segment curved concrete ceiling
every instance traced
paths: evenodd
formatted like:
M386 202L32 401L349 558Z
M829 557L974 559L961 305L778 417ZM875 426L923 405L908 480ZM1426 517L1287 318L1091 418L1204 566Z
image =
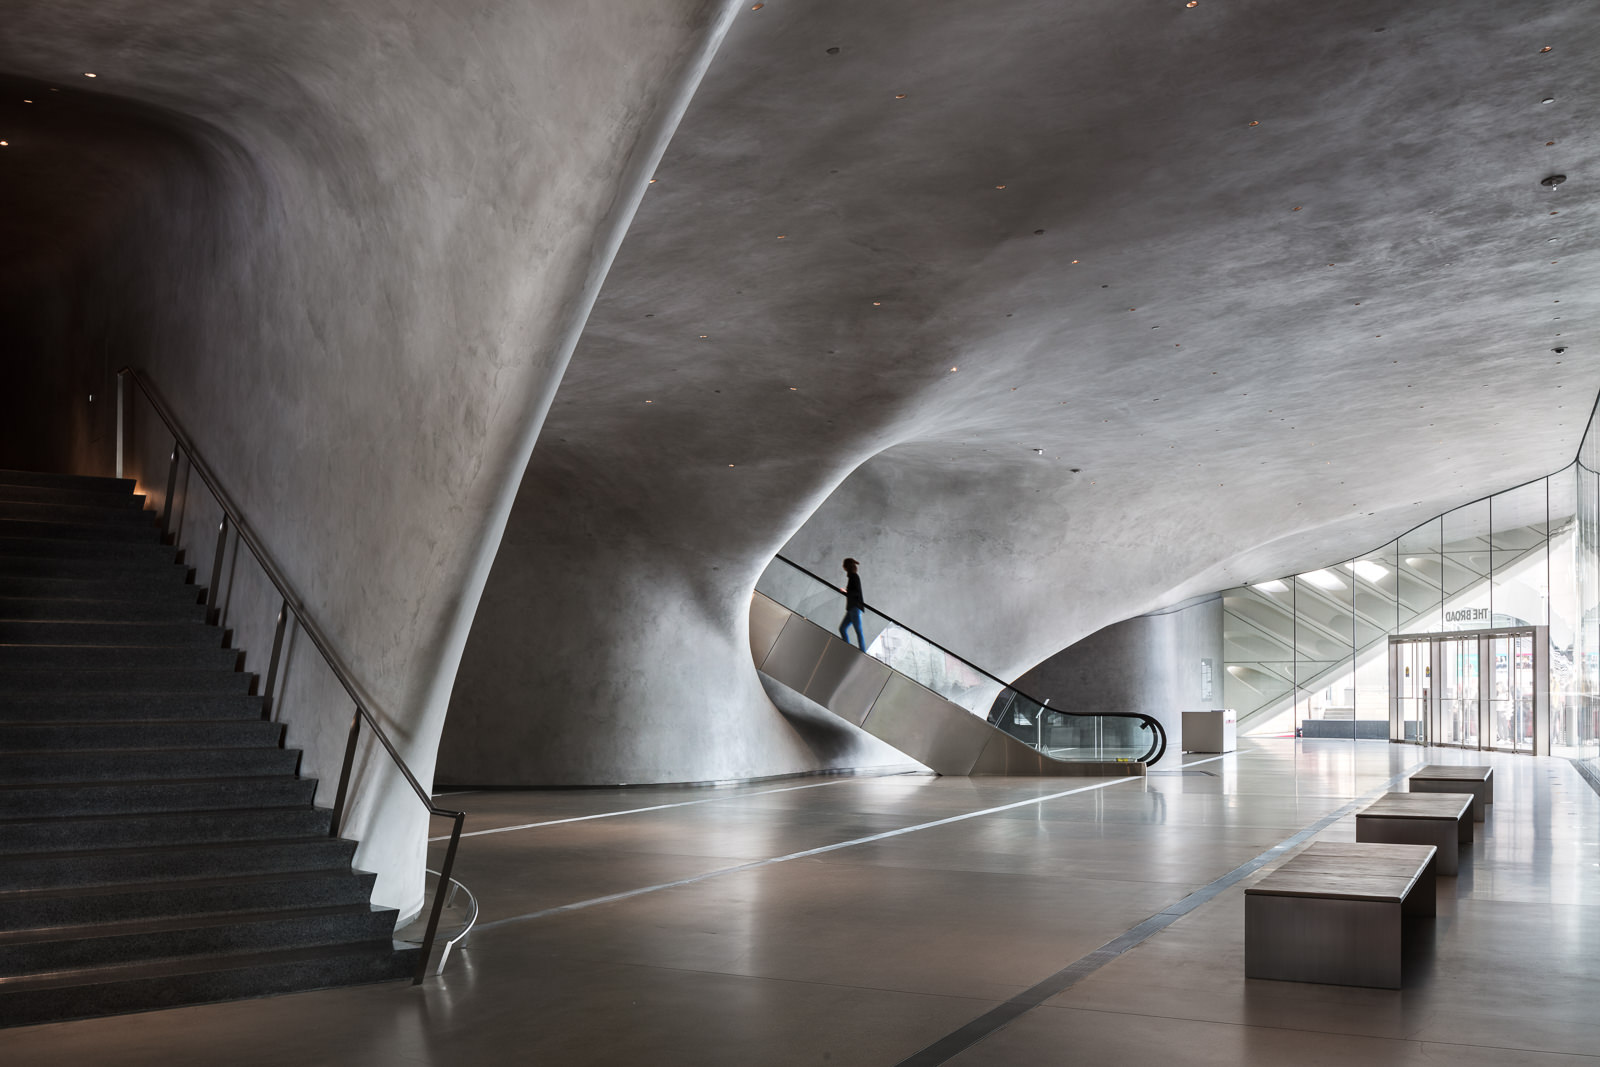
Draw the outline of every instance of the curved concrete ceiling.
M536 447L462 665L441 757L442 772L464 781L625 780L783 772L803 757L764 701L743 648L744 612L752 582L778 548L828 574L846 553L863 559L868 599L982 663L1013 675L1105 624L1208 590L1342 558L1456 504L1569 463L1600 382L1591 337L1600 265L1592 249L1596 143L1585 122L1600 101L1591 63L1600 26L1576 5L1546 2L1127 3L774 2L742 10L672 142L605 285Z

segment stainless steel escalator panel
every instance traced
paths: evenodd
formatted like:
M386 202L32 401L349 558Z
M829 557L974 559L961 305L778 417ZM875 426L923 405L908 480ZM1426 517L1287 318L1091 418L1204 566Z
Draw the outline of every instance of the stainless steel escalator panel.
M764 670L764 664L792 613L785 607L762 594L756 592L752 597L749 619L749 636L752 658L758 669Z
M969 773L973 775L996 775L1035 776L1073 773L1069 767L1059 761L1044 759L1038 751L1006 733L995 730Z
M985 721L901 675L892 674L861 727L941 775L963 776L969 774L994 731Z
M867 716L893 673L890 668L843 641L832 639L825 648L808 685L804 690L805 696L855 725L860 725Z
M791 614L774 643L761 670L777 681L803 694L806 690L829 642L839 643L836 637L797 615Z

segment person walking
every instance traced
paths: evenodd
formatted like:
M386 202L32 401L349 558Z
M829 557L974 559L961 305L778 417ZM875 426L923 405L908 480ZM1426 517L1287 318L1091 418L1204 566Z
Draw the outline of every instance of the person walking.
M843 567L847 574L847 584L844 590L847 599L845 615L839 627L840 637L848 643L848 628L853 626L856 634L856 642L862 652L866 652L862 624L862 616L865 605L860 578L858 572L859 562L851 557L843 560Z

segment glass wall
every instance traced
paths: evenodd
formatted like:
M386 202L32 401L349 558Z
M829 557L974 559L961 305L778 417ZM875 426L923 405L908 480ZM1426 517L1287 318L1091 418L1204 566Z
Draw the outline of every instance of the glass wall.
M1578 758L1600 773L1600 427L1590 426L1578 462L1563 471L1454 509L1365 554L1307 572L1231 589L1224 594L1225 696L1247 733L1384 738L1388 736L1391 685L1388 636L1545 625L1549 635L1550 746L1553 754ZM1403 722L1410 724L1425 690L1442 700L1464 686L1477 693L1477 671L1494 670L1495 729L1520 742L1528 729L1523 704L1531 705L1533 651L1506 643L1492 663L1450 662L1445 677L1434 678L1426 656L1396 659ZM1462 729L1472 733L1477 725L1464 719Z

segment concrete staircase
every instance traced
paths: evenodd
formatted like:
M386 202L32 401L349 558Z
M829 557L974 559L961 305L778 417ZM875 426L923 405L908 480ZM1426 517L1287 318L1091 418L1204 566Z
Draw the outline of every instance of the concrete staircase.
M416 969L418 949L391 941L396 913L369 904L374 875L351 869L354 842L329 837L330 813L312 805L316 781L298 777L299 751L283 748L284 726L268 721L239 652L224 647L222 630L208 623L202 594L129 481L0 471L0 1025L15 1025L408 977Z

